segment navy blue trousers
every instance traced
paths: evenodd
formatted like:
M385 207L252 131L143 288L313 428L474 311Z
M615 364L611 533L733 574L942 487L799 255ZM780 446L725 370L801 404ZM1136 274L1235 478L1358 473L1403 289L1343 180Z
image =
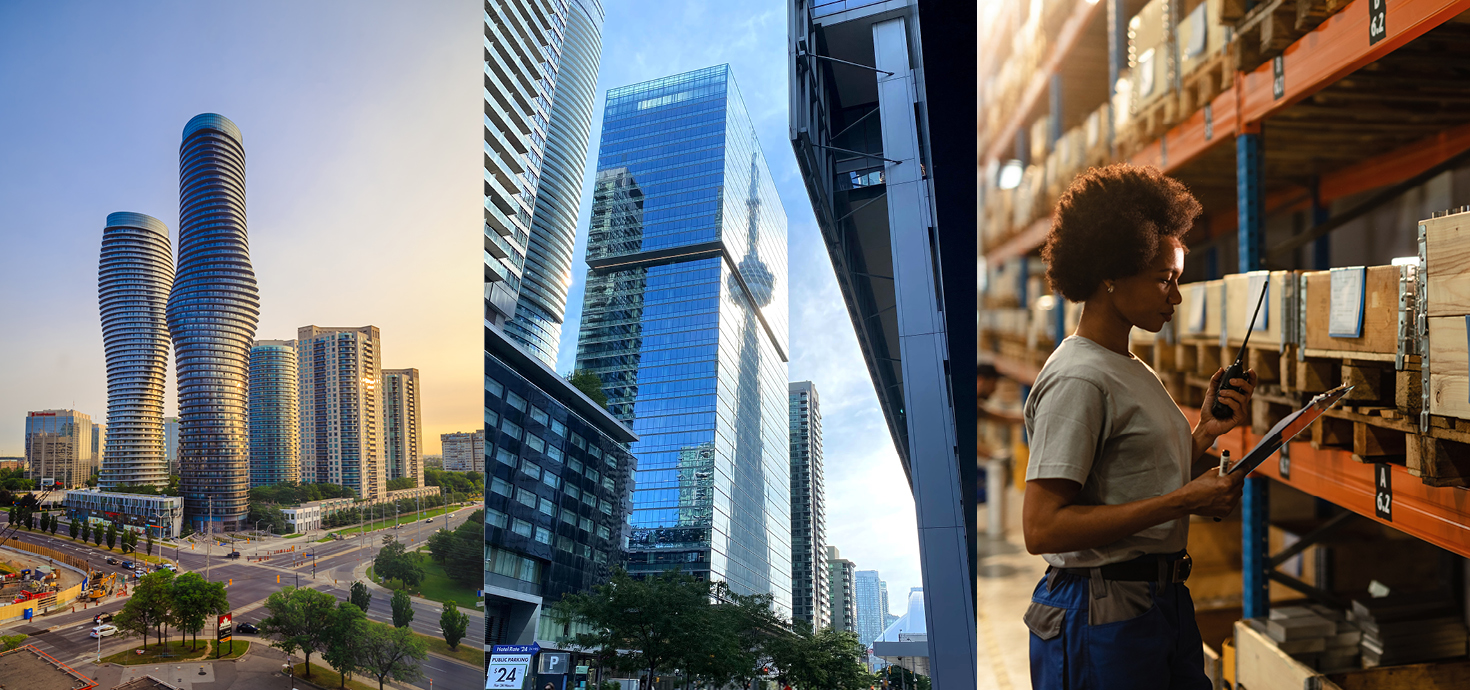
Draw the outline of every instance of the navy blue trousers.
M1050 588L1045 577L1034 589L1032 610L1028 612L1032 687L1037 690L1209 690L1213 686L1204 673L1202 641L1195 619L1192 598L1184 583L1126 583L1139 588L1147 585L1147 599L1137 603L1137 608L1148 607L1135 616L1096 625L1088 623L1093 589L1088 578L1057 574Z

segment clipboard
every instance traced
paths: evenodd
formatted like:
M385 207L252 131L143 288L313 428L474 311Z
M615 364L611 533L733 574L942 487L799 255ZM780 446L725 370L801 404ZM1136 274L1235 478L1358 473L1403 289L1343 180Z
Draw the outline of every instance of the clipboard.
M1344 385L1318 395L1310 400L1307 405L1278 422L1244 458L1229 468L1228 473L1244 471L1248 473L1253 470L1298 434L1306 429L1325 411L1341 400L1353 387Z

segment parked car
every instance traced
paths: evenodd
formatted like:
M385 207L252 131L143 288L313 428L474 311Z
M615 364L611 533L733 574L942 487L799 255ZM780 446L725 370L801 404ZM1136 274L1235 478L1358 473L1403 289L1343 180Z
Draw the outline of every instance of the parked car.
M109 624L105 624L93 628L90 634L90 637L95 638L110 636L115 634L119 631L116 626Z
M241 633L256 634L259 632L257 626L249 623L241 623L236 626L236 631Z

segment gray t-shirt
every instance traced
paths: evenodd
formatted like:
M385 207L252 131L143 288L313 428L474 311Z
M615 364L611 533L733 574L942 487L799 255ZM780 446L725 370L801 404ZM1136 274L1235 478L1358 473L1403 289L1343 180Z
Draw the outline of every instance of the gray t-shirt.
M1149 366L1135 357L1120 355L1086 338L1071 335L1054 351L1041 371L1026 402L1024 414L1030 449L1026 480L1060 478L1074 481L1082 486L1076 503L1087 505L1116 505L1168 494L1189 480L1193 444L1189 423ZM1091 567L1128 560L1145 554L1178 552L1186 547L1188 518L1159 524L1100 548L1042 556L1056 567Z

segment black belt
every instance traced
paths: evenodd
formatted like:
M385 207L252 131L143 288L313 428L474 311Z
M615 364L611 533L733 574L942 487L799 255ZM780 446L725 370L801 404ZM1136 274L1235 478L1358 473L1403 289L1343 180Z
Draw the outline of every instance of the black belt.
M1180 552L1175 554L1150 554L1127 561L1100 566L1101 578L1108 580L1131 581L1184 582L1192 571L1192 561L1187 553ZM1072 576L1087 578L1092 576L1093 568L1053 568L1060 573Z

